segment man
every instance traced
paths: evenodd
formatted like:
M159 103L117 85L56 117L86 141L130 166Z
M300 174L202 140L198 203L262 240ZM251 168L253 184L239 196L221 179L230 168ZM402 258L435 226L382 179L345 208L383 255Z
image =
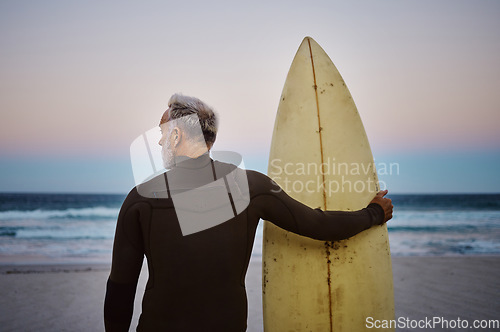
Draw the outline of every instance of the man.
M170 170L131 190L123 204L118 219L114 243L112 269L108 280L104 312L106 331L128 331L132 316L135 293L144 255L148 263L149 277L143 299L138 331L247 331L247 302L245 286L245 277L259 220L265 219L286 230L320 240L333 241L348 238L373 226L382 224L392 218L393 207L390 199L384 198L387 191L379 192L365 209L357 211L324 211L310 208L291 198L268 177L258 172L241 170L230 164L213 161L208 153L215 141L217 132L217 119L212 109L196 98L174 95L160 121L162 154L165 168ZM197 225L199 221L181 219L186 215L181 204L177 204L178 197L195 192L210 193L201 198L202 207L210 206L207 210L224 210L226 206L214 203L212 192L221 192L216 186L208 189L213 183L225 183L224 191L228 196L227 200L233 214L228 219L194 230L185 231L187 221ZM231 177L235 178L233 187L228 184ZM249 201L241 205L246 196ZM235 194L240 189L241 195Z

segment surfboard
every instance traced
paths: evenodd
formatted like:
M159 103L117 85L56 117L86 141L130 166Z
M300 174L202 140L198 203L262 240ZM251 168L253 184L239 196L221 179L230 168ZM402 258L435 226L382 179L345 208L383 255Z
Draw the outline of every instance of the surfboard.
M357 210L365 208L380 188L369 143L360 117L352 97L342 77L324 50L311 37L306 37L296 53L285 82L276 117L267 174L292 197L311 207L326 210ZM370 321L394 319L394 304L392 270L387 229L386 225L373 227L345 240L332 242L318 241L288 232L266 221L263 232L263 296L264 328L265 332L300 331L366 331Z

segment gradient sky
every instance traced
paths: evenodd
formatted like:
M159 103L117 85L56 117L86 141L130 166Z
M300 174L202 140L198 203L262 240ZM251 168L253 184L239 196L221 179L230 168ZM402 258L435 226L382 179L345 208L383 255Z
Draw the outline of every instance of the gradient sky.
M102 3L98 1L0 1L0 191L71 192L107 192L126 193L134 184L129 158L129 147L134 138L157 124L170 96L177 92L198 97L216 108L221 117L218 141L213 149L240 151L247 167L265 172L277 106L286 75L298 47L305 36L312 36L330 56L345 80L357 105L371 144L376 163L399 163L399 173L380 177L392 192L406 193L429 192L500 192L500 129L500 2L496 1L286 1L256 1L241 3L230 1L119 1Z

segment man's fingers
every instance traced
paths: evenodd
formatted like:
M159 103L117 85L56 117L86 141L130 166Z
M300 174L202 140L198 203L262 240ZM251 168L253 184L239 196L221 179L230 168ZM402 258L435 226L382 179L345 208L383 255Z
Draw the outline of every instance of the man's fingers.
M379 191L376 195L380 197L384 197L388 192L388 190L382 190L384 191Z

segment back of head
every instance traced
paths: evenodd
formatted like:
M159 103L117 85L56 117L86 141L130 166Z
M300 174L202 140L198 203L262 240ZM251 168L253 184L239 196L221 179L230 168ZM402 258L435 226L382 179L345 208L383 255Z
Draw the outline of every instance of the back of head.
M199 135L200 126L204 140L209 147L212 146L216 138L218 127L218 120L216 114L212 108L197 98L193 97L185 96L181 94L174 94L170 99L168 103L169 109L164 113L160 122L160 125L169 121L176 120L176 124L182 127L190 137L193 140L201 139Z

